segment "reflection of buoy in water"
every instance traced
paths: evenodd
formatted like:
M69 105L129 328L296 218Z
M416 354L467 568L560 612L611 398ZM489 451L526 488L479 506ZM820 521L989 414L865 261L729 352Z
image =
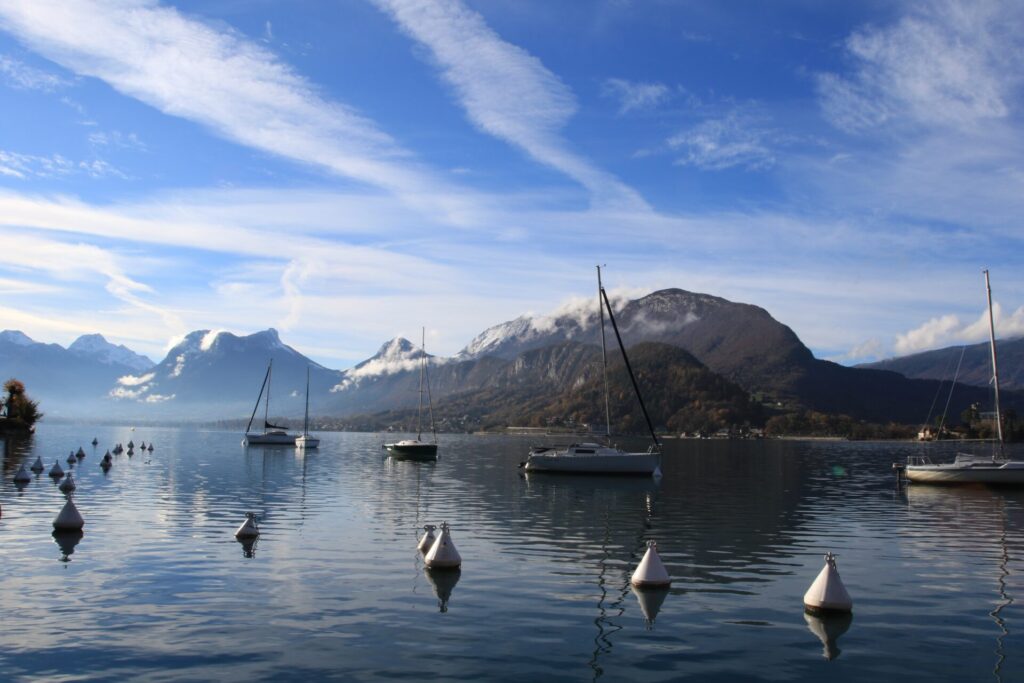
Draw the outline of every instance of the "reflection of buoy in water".
M71 496L69 496L64 506L53 522L54 529L63 531L72 530L81 530L84 525L84 519L74 504Z
M249 512L246 515L246 519L234 534L237 539L254 539L258 537L260 533L253 513Z
M433 570L428 568L425 572L426 577L431 584L438 599L439 612L446 613L448 609L448 604L455 586L458 582L461 575L461 570L457 568L445 570Z
M76 546L80 542L84 535L83 531L79 530L54 530L52 534L62 553L61 562L71 562L69 557L74 551Z
M59 484L59 489L64 492L74 491L76 489L76 485L74 481L71 473L69 472L63 481Z
M641 587L633 585L632 590L637 598L644 620L648 628L652 626L670 590L668 586L661 586Z
M133 447L131 446L129 446L126 453L129 457L132 457L134 453Z
M826 563L815 580L805 594L803 598L805 609L812 614L844 613L852 611L852 600L839 575L836 565L835 555L828 551L824 557Z
M838 657L841 652L837 644L838 638L848 630L852 622L852 613L848 612L823 615L815 615L805 612L804 617L809 629L823 644L823 657L830 661Z
M64 476L64 471L56 460L54 465L49 472L49 476L55 478L59 478Z
M35 472L40 473L46 468L38 455L35 461L30 468Z
M440 527L441 531L439 535L425 557L424 562L428 568L442 569L449 568L457 568L461 566L461 557L456 548L450 536L450 529L447 522L443 522Z
M671 579L656 550L656 541L648 541L647 551L631 577L632 585L639 587L670 586Z
M31 481L32 477L25 469L24 463L22 463L18 471L14 476L13 481L16 483L26 483Z
M435 525L428 525L423 526L425 532L419 542L417 548L422 553L427 553L433 545L436 539L434 532L437 528Z

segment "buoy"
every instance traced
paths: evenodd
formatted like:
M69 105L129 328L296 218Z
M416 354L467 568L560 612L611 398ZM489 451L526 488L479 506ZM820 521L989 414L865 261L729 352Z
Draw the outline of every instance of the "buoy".
M238 539L252 539L258 537L260 532L255 520L255 515L249 511L246 515L246 519L236 531L235 536Z
M71 496L69 496L64 506L53 522L54 529L63 531L72 530L81 530L84 525L84 519L74 504Z
M638 587L646 587L667 586L671 585L671 579L656 550L656 541L648 541L647 551L631 577L631 584Z
M127 445L128 450L129 449L133 449L134 448L134 444L132 440L130 440Z
M845 613L852 612L852 600L841 579L836 566L836 556L829 551L824 556L825 564L815 580L805 594L803 598L805 609L812 614Z
M134 454L134 450L130 445L126 452L129 457L132 457Z
M141 450L146 450L146 445L144 441L142 443L141 441L139 447L140 449Z
M101 461L100 466L104 471L104 472L108 471L111 467L112 461L109 456L105 456Z
M80 446L78 450L74 455L78 458L83 458L85 457L85 453L82 447Z
M109 460L111 459L111 453L108 449L105 453L104 458L102 459Z
M93 446L97 446L99 442L98 443L98 439L94 437L94 438L91 443L92 443Z
M71 452L66 460L67 463L71 465L75 464L79 461L78 460L74 452Z
M633 592L637 598L646 627L649 629L653 626L656 618L664 602L670 591L668 586L639 587L634 585L632 588Z
M71 473L69 472L63 481L59 484L59 489L64 492L74 491L76 489L76 485L74 481Z
M22 463L18 471L14 476L13 482L18 483L26 483L31 481L32 477L25 469L24 463Z
M54 465L49 472L49 476L55 478L59 478L64 476L64 471L56 460Z
M436 536L433 532L438 528L434 525L428 525L423 526L425 532L419 542L417 548L422 553L428 553L436 540Z
M461 566L461 557L456 548L450 536L450 528L447 522L443 522L440 527L441 531L431 548L424 559L425 565L429 568L438 568L442 569L453 568L457 568Z
M40 456L37 457L31 468L33 471L38 473L42 472L45 468Z
M103 461L108 463L112 462L112 456L108 453L106 453L102 459Z
M148 445L147 451L151 453L154 449L152 442Z

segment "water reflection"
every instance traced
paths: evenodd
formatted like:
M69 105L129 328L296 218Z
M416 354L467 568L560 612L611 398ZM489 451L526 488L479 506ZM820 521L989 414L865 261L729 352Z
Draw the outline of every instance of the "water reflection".
M657 616L664 602L670 591L669 586L657 587L646 587L642 588L633 586L632 591L636 597L642 613L647 630L652 630Z
M453 591L461 576L461 571L459 568L449 569L437 569L425 568L424 573L432 587L438 600L439 612L444 613L448 612L448 603L451 597Z
M55 530L52 534L53 539L59 547L62 554L60 561L66 563L70 562L70 556L74 553L75 549L84 536L84 532L80 530Z
M835 659L840 655L841 651L837 644L838 638L847 632L852 622L853 615L849 613L832 615L813 615L804 611L804 618L810 631L823 643L823 657L830 661Z
M247 559L252 559L255 557L258 538L240 538L236 537L236 541L241 545L242 549L243 557Z

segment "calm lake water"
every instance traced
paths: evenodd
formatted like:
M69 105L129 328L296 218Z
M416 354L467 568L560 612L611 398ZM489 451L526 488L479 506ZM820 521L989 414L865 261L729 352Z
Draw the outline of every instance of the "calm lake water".
M530 442L511 436L443 436L438 463L395 462L382 456L380 435L322 433L321 449L303 455L289 448L243 448L237 433L43 425L31 442L7 446L2 465L0 680L366 680L385 679L711 681L1024 680L1024 585L1020 574L1024 544L1024 491L961 488L896 487L889 463L925 449L953 453L954 446L828 442L668 442L662 480L522 475L518 467ZM82 445L88 455L74 470L86 532L78 544L56 543L50 526L65 498L45 472L19 491L11 480L19 465L41 455L48 467ZM802 596L821 568L825 550L836 552L842 577L855 602L853 621L816 621L803 615ZM416 544L422 525L447 520L464 561L460 574L425 572ZM674 581L668 593L637 596L627 583L648 539L655 539ZM128 439L155 443L153 454L119 455L107 475L98 467L104 450ZM259 514L263 534L251 549L232 537L247 510Z

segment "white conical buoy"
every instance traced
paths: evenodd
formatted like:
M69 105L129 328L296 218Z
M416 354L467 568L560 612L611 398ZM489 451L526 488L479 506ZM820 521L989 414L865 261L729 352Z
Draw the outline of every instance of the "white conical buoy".
M99 466L105 471L109 470L112 465L112 457L108 454L103 457Z
M805 594L803 599L806 610L813 614L835 612L852 612L852 600L841 579L836 566L836 556L829 551L824 556L825 564L815 580Z
M424 559L425 565L430 568L457 568L461 566L461 557L451 539L450 532L450 528L447 522L443 522L440 527L441 531L431 548Z
M37 456L36 461L32 464L31 468L33 471L38 473L43 471L45 468L40 456Z
M127 445L128 450L129 449L133 449L134 447L134 442L131 440L130 440Z
M256 538L260 534L259 529L256 523L254 514L249 511L246 515L246 519L238 529L235 534L235 537L239 539L249 539Z
M437 528L435 525L426 525L423 527L425 532L419 542L417 548L422 553L427 553L432 547L436 539L434 532Z
M102 459L109 460L111 459L111 453L108 449L105 453L104 458Z
M64 475L64 471L56 460L54 465L49 472L49 476L56 478L63 477Z
M80 446L78 450L74 455L78 458L83 458L85 457L85 453L82 447Z
M144 441L140 442L139 448L141 451L145 451L146 449L146 445Z
M72 465L78 462L74 452L71 452L66 460L68 464Z
M24 463L22 463L18 471L14 476L14 483L26 483L31 481L32 477L25 469Z
M98 438L97 438L93 437L95 438L91 442L93 446L97 446L99 442L98 443Z
M81 530L84 525L84 519L73 502L72 497L69 496L64 506L53 522L53 525L56 530Z
M639 587L667 586L671 584L671 579L657 552L655 541L648 541L647 551L631 577L632 585Z
M147 449L150 454L154 449L153 444L151 441Z
M76 485L74 481L71 473L69 472L65 478L59 486L59 489L64 492L74 491L76 489Z

